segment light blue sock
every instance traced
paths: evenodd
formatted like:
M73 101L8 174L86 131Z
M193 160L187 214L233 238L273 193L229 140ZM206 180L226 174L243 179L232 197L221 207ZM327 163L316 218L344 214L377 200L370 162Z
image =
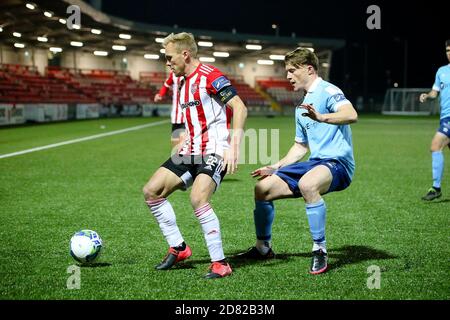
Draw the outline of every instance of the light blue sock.
M325 243L325 235L326 213L326 207L325 203L322 198L319 202L308 204L306 206L306 212L309 224L311 234L312 238L315 243Z
M432 169L433 183L433 187L440 188L441 186L441 182L443 173L444 163L444 157L442 151L435 151L437 152L432 152Z
M256 234L258 240L270 241L272 234L272 226L274 218L275 211L274 206L272 201L267 201L255 200L254 220L255 224Z

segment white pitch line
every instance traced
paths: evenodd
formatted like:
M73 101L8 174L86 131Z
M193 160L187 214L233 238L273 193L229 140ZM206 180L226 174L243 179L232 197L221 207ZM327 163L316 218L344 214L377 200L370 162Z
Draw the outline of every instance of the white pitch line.
M86 141L92 140L104 137L123 133L142 129L159 125L170 122L167 120L163 120L165 121L160 121L152 123L119 130L109 132L95 135L89 136L82 138L70 140L48 145L29 149L7 154L0 155L0 159L29 153L48 149L70 144Z

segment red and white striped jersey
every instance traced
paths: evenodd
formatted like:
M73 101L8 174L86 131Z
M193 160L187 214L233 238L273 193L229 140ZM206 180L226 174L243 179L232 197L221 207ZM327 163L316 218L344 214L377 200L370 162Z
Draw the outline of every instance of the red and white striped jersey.
M231 85L230 81L216 68L210 65L200 64L195 71L187 77L182 78L179 88L179 102L186 120L186 129L187 139L185 144L180 150L180 154L187 155L191 155L210 154L214 153L223 156L223 151L229 148L229 127L231 119L231 108L227 113L227 107L216 96L221 89Z
M172 99L171 120L171 124L182 124L185 122L183 114L178 102L179 97L178 96L178 88L180 77L178 77L172 72L170 72L169 76L164 83L164 85L161 89L159 93L162 97L165 95L168 89L172 89L172 93L173 95Z

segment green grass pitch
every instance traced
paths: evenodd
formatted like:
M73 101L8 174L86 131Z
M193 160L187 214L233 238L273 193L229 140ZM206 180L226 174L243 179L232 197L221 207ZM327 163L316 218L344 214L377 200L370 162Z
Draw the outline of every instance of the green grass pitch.
M354 148L357 167L353 182L347 190L324 196L327 206L327 233L330 271L315 277L308 274L311 243L303 201L299 199L280 200L275 202L276 212L273 234L274 251L279 255L275 260L264 262L245 262L236 260L232 256L254 245L253 204L254 182L249 173L260 164L241 164L237 174L226 178L211 202L221 222L224 249L234 269L232 276L211 281L203 279L209 265L209 258L200 227L189 204L189 193L178 191L171 196L170 200L177 214L177 220L184 237L193 250L193 256L185 263L169 271L155 271L154 266L166 253L167 245L143 200L142 187L150 176L169 155L169 123L154 127L8 158L0 159L0 299L286 299L450 299L450 247L448 243L450 215L450 150L445 150L446 164L443 183L443 196L438 202L425 203L419 199L431 185L431 157L429 151L430 142L438 125L438 117L414 118L371 116L361 116L359 122L352 125ZM83 121L0 129L0 155L31 148L148 123L159 119L132 118ZM81 289L67 290L68 268L76 263L69 254L69 240L73 233L84 228L96 230L103 239L105 247L97 264L80 269ZM248 118L247 128L264 129L280 129L280 152L282 157L292 144L294 136L294 120L289 117ZM367 285L368 267L376 265L381 270L380 288L370 290Z

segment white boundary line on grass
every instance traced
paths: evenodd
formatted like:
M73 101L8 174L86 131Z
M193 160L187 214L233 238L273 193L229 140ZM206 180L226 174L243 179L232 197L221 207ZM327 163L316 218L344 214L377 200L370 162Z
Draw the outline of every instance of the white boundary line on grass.
M24 150L12 153L0 155L0 159L16 156L33 152L44 150L61 146L80 142L87 141L114 135L142 129L159 125L164 124L169 122L169 120L160 121L128 128L109 132L105 133L98 134L81 138L70 140L48 145Z

